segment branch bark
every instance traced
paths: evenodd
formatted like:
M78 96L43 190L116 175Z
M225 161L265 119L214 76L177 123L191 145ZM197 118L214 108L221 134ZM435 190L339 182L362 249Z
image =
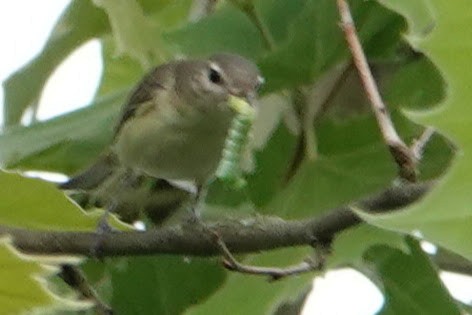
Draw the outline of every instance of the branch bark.
M334 209L319 217L303 220L286 221L275 217L254 217L250 223L248 219L242 220L229 220L206 223L206 227L218 233L232 253L249 253L285 247L302 246L311 246L330 242L336 234L361 223L361 219L348 206ZM179 225L160 228L147 231L113 232L101 236L100 251L101 257L140 255L168 254L202 256L214 256L220 254L220 250L205 228L198 224L185 223ZM97 234L92 232L79 232L30 230L5 226L0 226L0 234L8 234L12 236L13 242L16 247L26 252L38 254L65 254L91 256L91 250L97 240ZM431 188L432 182L409 184L391 188L373 197L365 199L357 203L357 207L371 211L381 212L407 205L417 200Z
M370 102L384 140L389 149L392 156L399 168L399 173L400 177L408 181L413 182L417 181L417 171L416 166L417 162L414 155L398 134L390 117L387 109L382 99L360 42L350 10L349 6L346 0L337 0L338 9L341 19L341 26L345 34L345 37L352 55L354 63L357 69L365 91Z
M113 315L113 309L104 302L102 301L93 288L88 282L84 274L78 267L71 265L61 265L61 271L59 275L63 280L67 284L72 288L76 290L83 298L93 301L95 305L95 310L98 315Z

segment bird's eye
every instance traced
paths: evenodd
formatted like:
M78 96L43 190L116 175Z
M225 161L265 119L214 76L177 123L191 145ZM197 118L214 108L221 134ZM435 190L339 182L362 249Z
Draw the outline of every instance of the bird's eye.
M214 69L215 68L210 68L210 71L208 77L211 82L215 84L220 84L222 81L222 77L218 70Z

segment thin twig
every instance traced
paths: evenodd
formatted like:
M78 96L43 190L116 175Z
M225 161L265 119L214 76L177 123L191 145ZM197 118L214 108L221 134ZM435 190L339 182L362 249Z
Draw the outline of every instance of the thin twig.
M427 127L419 138L414 140L413 143L410 148L413 155L417 161L421 160L423 155L424 149L426 145L434 134L436 130L432 127Z
M270 281L275 281L287 276L299 274L322 269L325 261L324 255L320 255L318 250L317 253L317 259L308 259L296 265L283 268L247 265L239 262L233 255L218 232L210 226L204 223L199 217L195 217L196 221L209 237L223 256L223 266L227 269L231 271L247 274L269 276ZM325 248L328 246L318 246L321 248ZM329 245L331 241L329 240Z
M345 34L346 39L361 80L379 125L380 130L385 142L389 148L392 155L399 167L400 177L409 181L414 182L417 180L416 161L411 151L397 133L384 103L381 97L377 86L372 74L356 31L353 19L348 5L346 0L336 0L341 18L341 26Z
M316 258L309 258L298 264L291 266L282 268L276 267L266 267L243 264L238 261L232 254L221 237L216 233L214 233L216 243L224 257L223 264L228 270L246 274L268 276L270 281L276 281L288 276L296 275L309 272L322 270L325 262L324 255L321 255L318 251Z
M97 314L102 315L112 315L113 311L112 308L102 301L92 287L88 282L85 276L81 270L77 267L69 264L61 265L61 271L59 275L64 281L68 285L75 290L81 294L83 298L91 300L94 302Z

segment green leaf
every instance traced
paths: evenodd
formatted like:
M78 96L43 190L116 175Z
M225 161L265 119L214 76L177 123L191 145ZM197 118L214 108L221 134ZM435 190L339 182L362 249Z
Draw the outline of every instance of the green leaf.
M57 307L59 302L51 293L47 291L43 284L44 280L38 278L46 275L46 270L38 263L14 250L5 236L0 239L0 267L0 277L2 280L0 283L0 313L5 314L16 314L25 313L33 310L37 308L44 308Z
M387 148L378 131L377 123L373 117L359 117L353 120L342 122L326 122L319 127L317 132L318 142L318 156L315 160L307 159L302 162L298 171L284 190L276 196L265 208L261 209L262 212L273 213L290 218L300 218L316 215L328 210L359 199L389 186L396 177L396 165L392 160ZM434 137L426 149L424 157L425 164L420 168L421 172L420 177L426 180L443 173L450 164L453 152L448 141L441 137ZM409 121L400 114L394 112L392 116L396 127L402 131L402 136L408 144L422 133L422 129Z
M306 7L306 0L281 1L267 0L256 0L258 1L253 1L255 6L256 11L260 13L262 21L268 28L272 37L276 43L281 43L285 42L291 38L294 27L293 26L294 21L299 18L300 15Z
M392 10L398 12L407 18L408 24L408 33L406 36L411 44L416 48L416 40L420 41L433 30L436 23L434 12L429 0L419 0L415 1L405 0L398 0L394 1L388 0L377 0L378 2Z
M410 233L414 231L419 231L425 239L456 252L472 260L472 246L468 240L472 238L472 216L470 210L472 199L468 185L472 180L472 169L470 159L472 152L472 144L470 140L472 117L467 114L470 110L470 100L472 96L472 91L468 83L472 81L472 75L470 71L464 71L471 61L467 52L472 44L472 31L469 25L469 2L465 0L457 1L452 5L446 1L436 0L432 1L437 19L436 28L428 37L421 40L416 39L416 43L431 59L439 68L449 85L448 97L439 109L429 112L410 114L409 116L419 122L433 126L453 140L460 148L460 153L455 159L449 171L428 196L417 204L403 211L381 216L364 215L365 219L372 223L381 227ZM404 3L400 9L405 10L412 9ZM413 11L406 16L418 14Z
M179 51L192 56L207 56L212 53L223 51L238 53L247 57L252 57L252 59L264 51L264 47L256 28L250 22L243 13L234 7L230 6L224 6L215 13L204 19L196 23L191 24L179 30L168 33L164 37L168 42L178 45Z
M219 51L229 51L238 53L259 61L259 65L267 81L264 92L293 87L311 82L329 68L347 58L347 51L342 33L335 22L338 18L334 2L329 0L317 1L284 1L262 0L254 3L262 21L266 25L275 42L275 50L268 53L260 34L247 16L235 7L226 6L207 18L197 23L189 25L178 31L168 34L166 38L171 42L178 44L182 51L191 55L206 55ZM371 57L379 57L391 55L398 45L401 33L405 26L402 18L372 1L364 2L358 1L353 6L354 15L359 26L361 38L367 51ZM200 45L203 41L207 45Z
M93 5L91 0L77 0L71 2L56 24L41 53L30 62L12 75L4 82L5 96L4 116L5 126L13 126L19 122L24 112L29 106L34 105L38 102L42 90L47 80L57 66L72 52L87 41L94 38L99 38L111 32L107 17L103 10ZM166 0L159 1L139 0L146 14L152 16L152 22L146 23L147 15L142 19L138 18L139 5L132 6L131 2L127 1L120 6L112 5L110 9L119 9L113 11L114 30L120 31L115 35L126 45L127 52L141 60L145 58L146 50L151 49L151 61L155 62L164 60L161 56L165 48L160 42L160 26L169 27L177 25L182 21L189 7L189 0L172 1ZM125 18L120 19L120 11L125 8ZM130 26L130 12L134 12L134 18Z
M209 315L212 314L271 314L276 311L279 305L285 301L290 300L294 300L310 286L312 281L312 274L306 274L295 277L289 277L280 281L270 282L264 277L251 276L235 273L231 273L227 278L223 286L214 294L202 303L191 308L186 314L196 315L201 314ZM277 266L282 267L299 263L310 254L310 250L298 248L290 248L257 255L252 255L241 261L244 263L261 266Z
M355 227L344 231L338 234L334 240L332 246L331 254L327 260L327 265L334 268L337 267L349 265L359 266L362 262L363 256L370 248L381 245L407 252L409 248L405 245L404 236L396 232L388 231L365 224Z
M275 197L273 201L260 211L272 213L291 218L300 218L315 215L334 207L339 206L387 186L395 177L395 164L391 161L388 151L379 134L375 120L371 117L365 117L354 121L339 123L327 122L320 126L317 132L319 156L313 160L307 159L303 161L294 177L285 189ZM403 124L407 123L404 119Z
M97 95L102 96L113 93L117 90L125 89L135 84L140 80L144 73L143 69L137 60L134 59L127 55L123 55L117 56L115 52L116 48L110 37L102 40L102 51L103 73Z
M116 260L108 267L111 273L111 279L113 287L113 294L111 300L112 307L118 314L179 314L192 305L198 304L216 291L225 278L224 269L216 261L198 258L187 258L172 256L161 256L157 257L140 257L121 259Z
M438 276L438 272L432 265L426 254L422 252L421 248L418 242L410 238L406 242L411 253L407 253L384 246L377 246L367 251L365 255L365 262L374 270L376 277L374 281L381 283L381 289L385 292L386 300L384 306L379 314L433 314L462 314Z
M150 22L144 14L143 9L136 0L92 0L96 5L102 8L107 12L115 40L118 54L125 54L139 61L144 68L149 68L152 63L165 60L165 49L161 42L159 30L152 26Z
M276 50L261 58L259 64L263 73L267 78L267 84L264 91L272 91L284 88L292 88L304 84L311 83L323 73L332 67L348 58L345 41L341 31L336 22L339 18L334 1L324 0L320 1L308 1L300 14L292 23L288 40L277 44ZM367 54L371 57L380 57L391 54L398 45L401 31L404 27L404 23L401 17L383 8L373 1L361 2L353 2L352 11L358 27L359 35Z
M434 106L445 98L446 94L445 83L439 71L429 59L423 57L408 64L398 70L393 76L384 93L384 100L391 106L400 106L412 110L425 109Z
M28 127L15 127L0 135L0 165L6 168L16 168L44 170L67 173L75 172L79 168L92 161L104 148L111 138L114 122L119 112L119 108L123 101L125 93L121 92L99 99L94 105L76 111L44 122L37 123Z
M261 207L267 204L284 185L287 180L286 175L295 151L296 143L297 138L286 128L284 124L280 124L274 132L262 150L255 152L255 162L257 170L248 176L247 180L248 184L247 190L252 201L256 206Z
M166 32L176 28L181 27L189 22L190 16L192 12L193 4L193 0L161 0L157 1L153 0L139 0L139 2L152 21L152 24L166 31Z
M71 53L78 47L93 38L98 37L102 34L108 31L108 25L106 17L102 10L95 7L90 0L83 0L79 1L72 1L60 18L56 24L44 48L38 56L22 68L10 76L3 84L5 93L4 118L4 122L6 126L10 126L18 124L25 110L30 106L38 102L43 88L48 78L57 66Z
M102 53L103 71L102 80L100 84L98 95L106 95L109 93L113 93L117 90L122 90L138 83L145 71L138 61L128 54L122 54L118 55L116 51L117 50L116 43L111 36L104 36L101 41L102 45ZM179 26L186 21L191 1L187 0L172 1L166 0L155 1L153 0L141 0L139 2L143 9L143 13L145 14L153 33L160 32L161 28L169 31ZM156 65L160 62L155 61ZM156 36L161 36L161 33Z
M19 227L48 230L95 230L98 223L99 217L96 212L95 215L85 215L76 204L69 199L53 184L37 179L23 177L14 173L10 173L0 172L0 207L0 224Z

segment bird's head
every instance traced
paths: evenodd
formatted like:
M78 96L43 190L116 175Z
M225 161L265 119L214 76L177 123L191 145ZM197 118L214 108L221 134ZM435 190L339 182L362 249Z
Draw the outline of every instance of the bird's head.
M226 104L229 98L233 96L244 99L249 103L253 103L259 89L264 81L256 65L252 62L238 55L232 54L216 54L207 59L199 60L190 60L179 64L176 70L176 85L177 93L186 99L187 103L191 104L205 111L215 108L220 108Z

